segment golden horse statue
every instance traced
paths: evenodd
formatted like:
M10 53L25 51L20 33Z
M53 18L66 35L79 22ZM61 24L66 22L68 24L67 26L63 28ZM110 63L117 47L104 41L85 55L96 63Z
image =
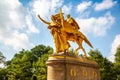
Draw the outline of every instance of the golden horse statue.
M57 53L61 52L65 52L69 49L70 45L68 42L68 41L72 41L77 43L78 44L78 48L75 50L75 54L78 55L78 50L81 49L82 49L83 53L84 51L84 56L87 57L86 51L85 50L82 45L83 40L84 41L92 48L94 47L92 45L83 33L78 30L80 29L78 24L77 23L74 19L69 16L71 15L68 15L69 20L68 18L66 21L63 16L63 14L61 8L59 14L52 15L51 18L52 22L48 22L41 18L40 15L38 15L39 19L43 22L48 25L49 30L50 29L52 36L53 34L54 42L56 47L56 51Z

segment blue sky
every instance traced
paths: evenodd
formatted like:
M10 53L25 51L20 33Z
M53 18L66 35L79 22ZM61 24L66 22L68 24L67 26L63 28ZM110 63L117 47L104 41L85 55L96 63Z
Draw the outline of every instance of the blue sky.
M37 14L39 14L45 19L48 21L52 21L50 19L50 15L58 13L60 7L61 8L64 14L65 19L66 15L70 13L73 18L77 21L80 27L80 31L84 33L90 41L94 47L94 49L99 49L103 55L112 61L114 60L114 56L115 52L117 46L120 45L120 1L118 0L1 0L0 7L0 50L7 59L8 60L12 59L15 53L19 52L22 49L30 49L37 45L42 44L55 48L52 36L47 28L48 27L37 18ZM91 49L89 46L84 43L83 42L83 47L85 48L87 52ZM76 48L78 44L70 42L72 48ZM82 54L81 49L78 53Z

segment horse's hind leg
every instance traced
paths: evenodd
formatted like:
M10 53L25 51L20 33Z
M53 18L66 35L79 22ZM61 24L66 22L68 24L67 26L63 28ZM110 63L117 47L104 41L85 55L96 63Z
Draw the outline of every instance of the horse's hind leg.
M79 46L75 51L75 55L79 56L78 55L78 51L80 48Z
M84 48L82 46L81 48L84 53L84 57L88 58L87 57L87 54Z
M78 55L78 50L81 49L82 49L82 50L84 53L84 57L88 58L87 57L87 54L84 48L82 47L78 47L75 51L75 55L79 56Z

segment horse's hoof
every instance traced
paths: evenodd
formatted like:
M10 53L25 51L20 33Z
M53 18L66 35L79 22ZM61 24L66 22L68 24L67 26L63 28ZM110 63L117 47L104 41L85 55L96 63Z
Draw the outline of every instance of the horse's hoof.
M75 52L75 55L78 56L78 52Z

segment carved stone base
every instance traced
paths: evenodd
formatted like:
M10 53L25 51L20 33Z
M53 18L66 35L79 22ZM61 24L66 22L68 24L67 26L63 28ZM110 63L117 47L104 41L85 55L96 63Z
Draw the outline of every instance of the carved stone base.
M61 54L55 54L51 55L46 63L47 64L47 68L48 72L47 75L47 80L100 80L100 75L99 68L98 64L94 61L92 61L87 58L82 57L80 56L76 56L69 53L65 53Z

